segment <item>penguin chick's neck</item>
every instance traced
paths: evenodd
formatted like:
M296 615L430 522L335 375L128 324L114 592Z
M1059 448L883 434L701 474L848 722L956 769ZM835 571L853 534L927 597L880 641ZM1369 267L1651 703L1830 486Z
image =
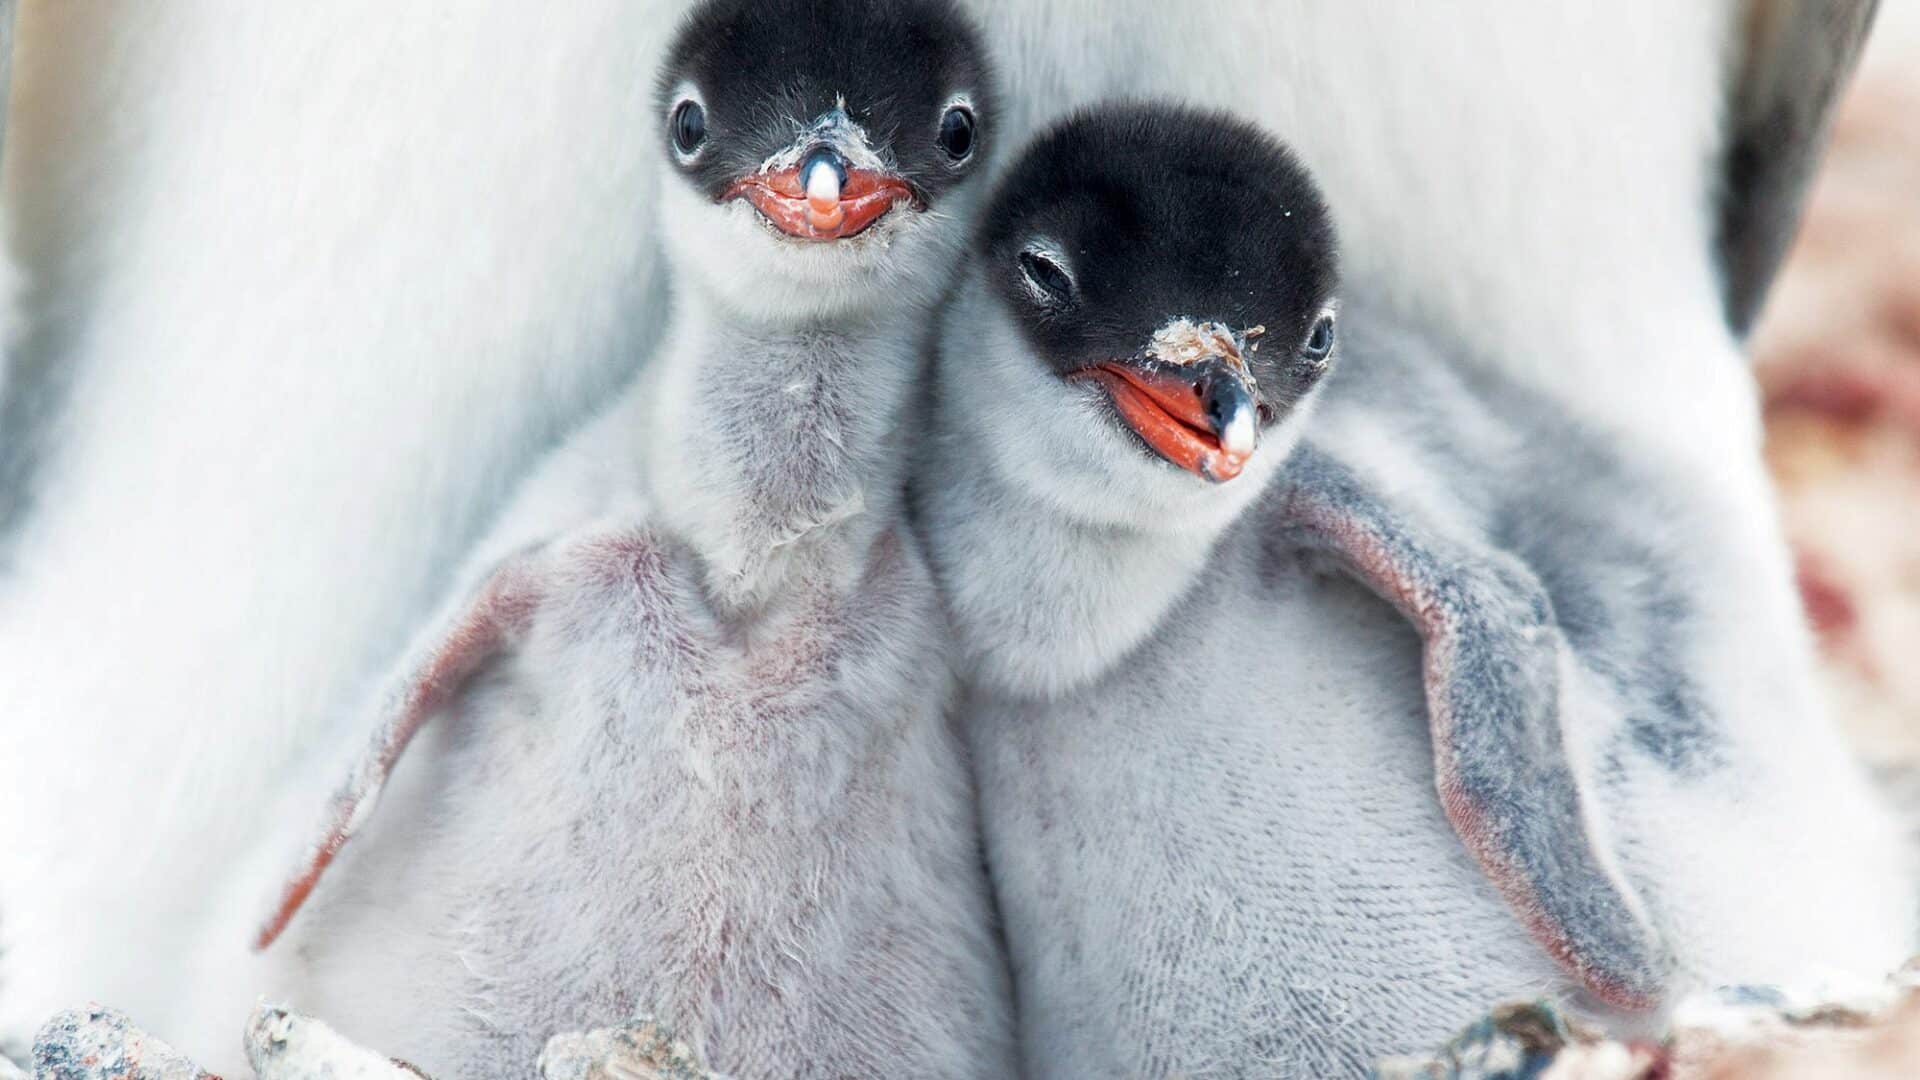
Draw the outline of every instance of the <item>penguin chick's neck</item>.
M1084 519L1007 471L1006 457L991 450L948 393L942 393L936 408L927 465L915 479L915 500L923 542L944 592L966 675L976 690L995 696L1042 700L1067 694L1100 678L1154 630L1171 607L1191 588L1241 513L1184 521L1163 531ZM1259 484L1270 478L1265 472L1244 482Z
M724 610L747 613L775 601L786 586L803 579L851 588L868 546L896 516L905 467L903 420L920 369L926 313L922 305L900 303L841 320L786 325L734 317L698 288L677 296L664 353L650 381L648 477L660 516L703 561L708 588Z

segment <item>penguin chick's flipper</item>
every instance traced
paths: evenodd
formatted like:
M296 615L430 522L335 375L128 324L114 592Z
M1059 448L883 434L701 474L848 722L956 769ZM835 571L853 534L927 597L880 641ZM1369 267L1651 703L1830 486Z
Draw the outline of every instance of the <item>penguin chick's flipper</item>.
M371 815L387 781L411 740L431 718L448 706L461 687L495 657L508 650L528 624L539 599L538 578L529 555L509 559L487 579L470 601L435 620L402 662L378 698L377 723L366 750L332 798L320 833L285 883L272 915L262 924L253 946L264 951L281 935L342 848Z
M1331 559L1406 616L1422 637L1424 675L1438 790L1446 815L1470 852L1539 942L1587 987L1613 1006L1644 1009L1655 1004L1674 963L1626 881L1582 796L1585 779L1569 755L1563 734L1580 692L1570 675L1576 664L1542 583L1515 558L1475 538L1450 538L1424 524L1418 510L1400 508L1367 486L1348 467L1307 446L1287 465L1285 515L1289 538Z

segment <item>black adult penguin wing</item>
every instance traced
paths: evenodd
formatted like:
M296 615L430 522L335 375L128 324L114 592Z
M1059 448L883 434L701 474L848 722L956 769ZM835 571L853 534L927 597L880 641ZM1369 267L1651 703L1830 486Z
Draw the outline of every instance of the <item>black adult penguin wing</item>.
M1721 271L1726 318L1734 332L1742 337L1751 329L1800 219L1804 199L1827 139L1835 106L1857 61L1878 6L1878 0L1740 0L1733 29L1740 35L1732 50L1727 85L1726 130L1717 192L1716 253Z

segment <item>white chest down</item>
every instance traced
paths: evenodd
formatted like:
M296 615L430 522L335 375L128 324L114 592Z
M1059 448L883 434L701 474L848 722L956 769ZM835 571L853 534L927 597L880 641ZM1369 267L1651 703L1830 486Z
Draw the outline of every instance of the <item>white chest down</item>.
M963 715L979 781L986 851L1016 973L1024 1059L1035 1076L1353 1075L1384 1056L1438 1045L1492 1001L1553 996L1627 1027L1653 1023L1687 992L1732 985L1812 986L1821 978L1876 979L1915 947L1915 858L1899 822L1798 679L1798 642L1755 641L1750 583L1766 560L1726 538L1728 513L1536 403L1512 385L1474 378L1363 303L1348 308L1348 352L1308 436L1244 516L1196 550L1055 522L1004 490L971 524L937 515L932 546L943 580L965 561L977 585L1047 614L1015 664L988 657ZM1074 574L987 552L970 534L1031 536L1033 550L1073 551ZM1142 634L1120 645L1095 630L1166 582L1178 583ZM1048 683L1022 674L1048 667L1071 675ZM1620 515L1636 499L1660 514ZM1521 460L1511 446L1548 446Z
M635 529L569 538L532 557L536 594L510 597L512 655L460 697L408 785L435 789L422 808L380 814L297 936L305 971L297 999L357 1038L449 1075L524 1075L550 1033L645 1012L668 1017L715 1066L736 1076L879 1075L912 1062L914 1076L994 1075L992 1047L1004 1021L1002 974L985 902L960 754L944 719L948 690L931 585L918 553L897 530L879 536L852 590L811 590L743 633L711 615L688 552L653 532Z

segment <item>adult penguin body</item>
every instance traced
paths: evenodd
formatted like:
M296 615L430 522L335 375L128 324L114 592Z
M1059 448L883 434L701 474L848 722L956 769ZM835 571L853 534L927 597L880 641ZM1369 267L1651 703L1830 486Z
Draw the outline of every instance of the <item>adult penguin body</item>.
M231 1018L192 1020L178 982L247 979L235 926L278 870L260 822L297 818L309 773L328 774L338 723L442 592L515 483L556 439L652 352L663 308L658 256L640 210L657 195L645 145L656 65L683 3L590 3L547 9L355 3L235 10L215 2L26 4L18 16L3 196L28 291L0 411L0 759L35 763L0 790L0 1042L20 1045L51 1010L99 997L192 1049L228 1047ZM976 9L1007 74L1010 136L1098 96L1160 92L1227 107L1283 130L1327 187L1350 270L1432 342L1524 381L1614 444L1644 446L1667 475L1717 488L1731 503L1694 546L1754 561L1745 617L1805 689L1808 651L1756 450L1758 431L1736 333L1763 288L1832 101L1873 4L1796 6L1759 0L1591 11L1521 3L1413 11L1400 4L981 2Z

